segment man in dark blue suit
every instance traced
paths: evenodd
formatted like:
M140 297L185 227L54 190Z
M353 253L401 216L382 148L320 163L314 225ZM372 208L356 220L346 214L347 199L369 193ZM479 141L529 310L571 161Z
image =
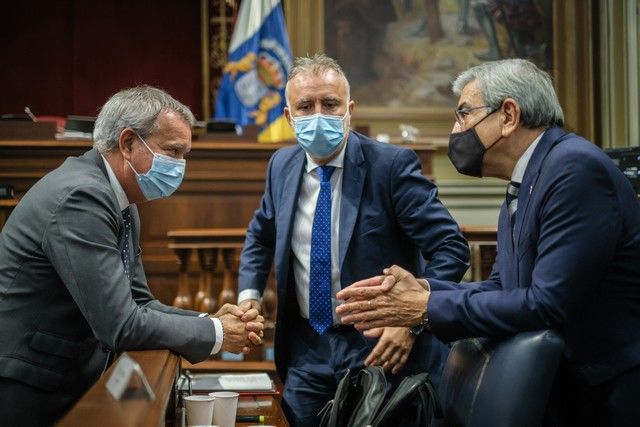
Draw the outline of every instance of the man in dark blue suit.
M342 326L334 313L337 302L335 295L341 288L378 272L384 266L394 262L415 274L458 282L468 267L468 247L456 224L438 198L436 186L423 176L418 158L414 151L376 142L348 129L354 102L350 99L348 81L337 63L323 54L310 58L299 58L291 69L286 89L287 103L285 114L295 131L298 145L277 150L269 163L264 196L248 229L239 269L239 305L245 308L261 308L258 302L274 262L278 299L275 357L278 372L284 383L284 407L292 425L314 426L318 423L317 413L333 397L338 382L348 369L357 370L365 364L383 366L396 380L406 373L428 370L438 379L447 350L446 346L426 334L415 337L406 327L373 330L374 339L367 339L351 326Z
M555 422L572 425L623 425L640 421L640 405L636 402L640 391L640 207L631 184L600 149L588 141L562 129L563 114L549 76L527 60L512 59L483 64L461 74L452 86L459 99L449 150L450 159L460 172L475 176L492 176L511 181L499 216L497 257L489 280L463 285L429 278L430 293L410 273L395 266L384 272L389 275L366 280L340 292L337 297L351 300L337 309L345 323L355 323L357 328L421 325L445 342L468 337L483 336L501 337L527 330L555 329L564 336L566 347L549 408Z

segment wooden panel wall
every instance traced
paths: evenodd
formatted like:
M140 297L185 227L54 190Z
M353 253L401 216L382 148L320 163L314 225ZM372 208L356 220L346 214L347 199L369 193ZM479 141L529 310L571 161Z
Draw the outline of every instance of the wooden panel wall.
M122 88L144 83L161 87L192 108L197 117L202 118L202 92L200 34L200 2L195 0L186 1L164 0L116 0L112 1L90 0L59 0L53 1L22 0L3 2L0 15L0 113L21 113L26 105L37 115L96 115L99 107L114 93Z
M165 303L170 303L176 295L177 287L177 259L174 253L168 249L169 240L166 233L171 229L224 227L229 228L243 228L247 226L259 204L264 188L264 182L268 161L272 153L283 145L267 145L252 143L233 143L195 142L188 158L186 175L182 186L172 197L139 205L144 239L144 257L145 269L155 295ZM196 255L192 254L189 271L193 272L190 281L193 296L197 288L199 267L197 263ZM217 276L219 284L221 276Z
M145 270L152 290L158 299L170 305L176 294L178 271L176 255L168 248L169 241L167 232L174 229L223 227L228 228L246 227L258 206L263 192L268 161L274 151L285 145L281 144L261 144L245 141L223 142L218 141L194 140L187 162L186 175L182 185L174 195L168 198L138 205L141 217L141 240ZM37 180L62 163L67 156L81 154L91 147L91 141L0 141L0 182L13 185L17 196L23 195ZM432 159L433 147L429 145L409 145L421 158L424 174L432 178ZM191 259L189 271L193 272L190 281L193 294L197 289L199 268L195 255Z

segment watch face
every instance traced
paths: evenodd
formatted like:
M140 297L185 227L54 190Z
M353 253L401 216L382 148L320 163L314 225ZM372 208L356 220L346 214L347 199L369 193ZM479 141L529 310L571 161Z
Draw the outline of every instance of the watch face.
M418 335L423 332L424 328L424 324L420 324L410 328L410 333L414 335Z

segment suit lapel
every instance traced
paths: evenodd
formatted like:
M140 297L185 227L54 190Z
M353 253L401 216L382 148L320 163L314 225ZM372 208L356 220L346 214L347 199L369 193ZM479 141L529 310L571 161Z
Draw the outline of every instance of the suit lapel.
M535 149L529 162L526 168L518 197L518 209L514 226L515 246L517 248L519 242L523 224L528 212L530 196L535 191L535 187L543 162L549 152L558 141L566 133L562 128L554 127L547 130Z
M509 216L507 212L507 208L505 203L503 203L500 210L498 226L497 244L500 251L506 255L501 258L500 272L501 276L502 286L505 289L510 289L515 286L514 273L515 275L515 266L517 262L514 255L514 248L511 231Z
M365 162L358 136L350 131L349 139L347 144L344 162L340 214L339 247L339 265L342 267L352 236L361 200L366 173Z
M286 172L282 186L282 192L280 198L280 203L275 203L278 208L276 226L279 231L276 233L278 241L276 246L281 248L281 256L276 255L276 260L280 260L279 270L283 276L278 282L286 286L289 269L289 261L291 249L291 236L295 214L297 208L296 203L298 199L303 170L306 163L304 152L301 148L292 158L291 165Z
M120 231L118 237L118 248L120 253L122 253L124 246L124 223L121 212L119 208L119 203L115 193L112 190L111 194L112 204L114 208ZM108 173L102 157L98 151L95 148L85 153L85 157L95 165L102 173L107 184L111 186ZM139 243L135 233L139 226L139 217L136 205L131 205L131 224L132 228L131 232L132 238L132 246L129 255L131 261L134 257L132 256L133 251L137 250Z

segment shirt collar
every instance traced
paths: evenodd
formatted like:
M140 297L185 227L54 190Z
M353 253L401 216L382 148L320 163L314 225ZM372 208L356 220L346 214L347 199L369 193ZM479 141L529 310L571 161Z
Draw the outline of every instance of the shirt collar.
M110 184L115 194L121 211L128 207L130 203L123 189L111 167L105 157L101 155L103 161L106 168Z
M341 149L338 155L327 164L329 166L333 166L337 168L343 168L344 162L345 153L348 142L347 141ZM306 172L309 173L313 170L320 166L320 165L313 161L314 160L306 152L305 155L307 160L306 165Z
M543 131L533 142L521 156L517 162L512 173L511 180L513 182L522 183L523 178L528 164L537 145L546 131Z

